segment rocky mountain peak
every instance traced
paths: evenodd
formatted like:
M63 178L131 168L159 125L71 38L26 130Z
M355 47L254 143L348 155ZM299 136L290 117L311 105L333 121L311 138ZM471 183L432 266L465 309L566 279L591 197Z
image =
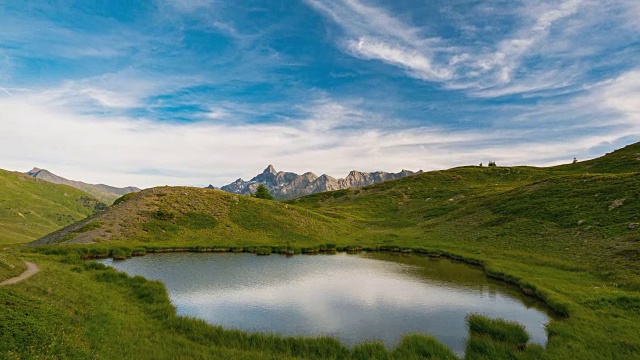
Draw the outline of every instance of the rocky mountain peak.
M34 167L34 168L27 172L25 173L29 175L36 174L41 171L43 170L37 167Z
M375 183L410 175L412 171L404 171L396 174L378 171L372 173L353 170L343 179L337 179L325 174L318 176L310 172L299 175L295 173L278 171L270 164L263 172L253 177L250 181L246 181L239 179L232 183L221 187L221 190L233 193L247 195L254 192L258 184L263 184L269 189L270 193L278 199L289 199L314 193L328 191L352 188L358 188Z

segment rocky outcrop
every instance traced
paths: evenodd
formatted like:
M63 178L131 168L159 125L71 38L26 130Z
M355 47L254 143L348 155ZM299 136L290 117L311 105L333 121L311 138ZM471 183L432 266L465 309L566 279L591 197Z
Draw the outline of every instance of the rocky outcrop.
M325 174L318 176L310 172L305 173L301 175L289 172L276 171L272 165L269 165L262 173L247 181L240 178L232 183L221 187L221 190L228 192L237 194L248 195L255 192L258 185L263 184L267 187L272 195L277 199L290 199L314 193L338 190L350 188L358 188L377 183L414 174L414 172L407 170L403 170L399 173L375 172L361 172L353 170L344 178L337 179Z
M120 188L102 184L89 184L82 182L67 179L52 173L44 169L35 168L25 173L30 176L53 183L67 185L76 188L94 196L105 203L110 204L118 198L129 193L141 191L140 189L132 186Z

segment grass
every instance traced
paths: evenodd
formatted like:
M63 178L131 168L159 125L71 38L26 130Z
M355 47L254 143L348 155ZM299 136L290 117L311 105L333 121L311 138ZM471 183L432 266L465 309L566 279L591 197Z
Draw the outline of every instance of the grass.
M18 173L0 170L0 245L29 242L60 228L75 222L97 211L105 208L107 206L86 193L68 186L54 184Z
M271 246L288 245L299 248L313 246L330 242L335 244L340 237L348 236L355 225L334 219L297 206L230 194L221 191L184 187L162 187L142 191L114 205L95 219L90 219L91 223L101 225L87 230L89 223L78 223L58 234L53 234L40 242L41 244L73 241L75 243L112 241L172 247L195 245L202 246ZM278 243L274 243L273 239L278 239Z
M0 282L20 274L26 270L26 266L24 262L18 257L11 253L4 253L0 252Z
M518 167L466 167L420 174L354 190L317 194L282 203L236 196L213 190L176 187L153 188L128 197L94 219L100 226L74 236L79 245L54 245L64 240L64 233L48 237L40 253L24 252L18 255L44 263L47 268L23 285L0 290L2 297L9 293L23 297L16 309L41 309L29 321L44 321L53 310L60 327L70 329L61 339L68 345L55 348L74 358L96 353L103 357L209 357L328 358L397 358L426 357L447 358L451 355L432 339L418 335L407 336L397 348L383 351L380 344L369 343L347 350L331 339L302 339L266 337L212 327L192 319L177 318L165 307L168 301L163 287L101 269L85 269L78 258L108 256L115 248L118 256L139 249L173 249L201 251L219 249L278 252L282 249L309 252L331 249L343 250L380 249L444 254L483 267L488 276L515 284L525 292L543 300L564 318L549 323L547 348L523 344L524 335L517 325L475 317L469 317L470 334L466 357L471 359L530 358L569 359L640 358L640 228L629 225L640 222L640 144L635 144L598 159L550 168ZM58 343L45 334L39 335L40 327L25 320L25 327L33 330L33 341L14 333L26 346L16 345L9 353L27 357L31 348L46 351L42 346ZM140 343L166 351L146 354L137 349ZM49 306L41 302L52 290L55 303ZM129 323L122 313L133 316ZM73 225L80 230L87 223ZM129 339L124 333L136 334Z
M538 345L532 344L526 344L530 337L525 331L523 326L518 324L508 322L501 319L490 319L476 314L468 316L467 321L470 335L467 341L466 349L467 359L479 360L482 359L490 360L509 359L539 359L545 357L544 349Z

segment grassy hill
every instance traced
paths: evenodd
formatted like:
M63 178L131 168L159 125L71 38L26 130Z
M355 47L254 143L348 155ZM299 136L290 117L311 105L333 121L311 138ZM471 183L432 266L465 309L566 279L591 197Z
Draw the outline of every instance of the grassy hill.
M103 203L84 192L68 186L54 184L19 173L0 170L0 244L23 243L31 241L53 231L82 219L98 210L107 207Z
M20 255L45 264L44 274L10 294L30 305L51 287L45 277L60 279L54 292L57 299L75 298L74 292L99 291L113 300L99 303L88 296L81 300L88 310L78 311L79 306L58 304L46 310L56 315L61 328L68 328L67 341L82 343L86 353L63 346L58 349L68 357L94 352L106 357L150 357L134 349L136 340L159 346L166 340L166 355L187 356L186 348L173 348L179 343L194 347L188 357L223 357L230 354L238 357L307 358L407 358L425 356L435 349L427 338L406 338L407 346L387 352L369 344L349 351L328 340L283 340L231 332L174 316L162 285L128 277L76 260L82 255L111 255L162 248L195 249L269 247L269 251L284 248L318 248L327 243L362 248L408 249L450 256L482 266L488 275L518 285L524 292L545 301L561 318L548 324L549 339L546 350L507 344L493 336L510 328L505 323L488 332L475 333L473 324L467 358L629 359L640 358L640 160L640 144L634 144L597 159L548 168L525 167L463 167L420 174L359 189L316 194L283 203L248 198L206 189L163 187L120 198L109 210L36 241L37 250ZM48 335L34 328L35 340L15 335L21 341L45 348ZM104 345L103 325L114 341L123 343L123 347ZM120 314L128 310L136 321L126 325ZM127 339L128 333L147 333L149 338ZM9 347L17 354L26 354L27 345ZM99 325L92 317L98 308Z
M109 242L166 247L198 245L207 246L244 246L268 244L274 244L298 246L310 246L322 241L329 242L338 240L340 236L348 236L349 230L344 221L339 221L296 206L227 193L219 190L187 187L159 187L127 195L105 211L53 233L38 240L30 245L105 243Z

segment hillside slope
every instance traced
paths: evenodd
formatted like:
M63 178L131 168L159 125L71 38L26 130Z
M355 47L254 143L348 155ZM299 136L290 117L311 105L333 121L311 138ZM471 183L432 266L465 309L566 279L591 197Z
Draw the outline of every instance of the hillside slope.
M578 162L574 164L568 164L549 168L554 172L585 173L613 173L636 172L640 171L640 142L631 144L600 157L594 159Z
M43 180L35 179L24 174L0 170L0 244L29 242L46 234L82 219L96 211L106 208L106 205L88 194L72 187L54 184Z
M158 245L187 245L191 244L224 246L229 245L289 244L297 246L303 246L316 243L321 240L328 242L347 232L346 224L301 208L277 202L258 199L232 194L217 190L188 187L158 187L127 195L103 212L48 235L30 245L57 244L69 244L116 241L151 243Z

